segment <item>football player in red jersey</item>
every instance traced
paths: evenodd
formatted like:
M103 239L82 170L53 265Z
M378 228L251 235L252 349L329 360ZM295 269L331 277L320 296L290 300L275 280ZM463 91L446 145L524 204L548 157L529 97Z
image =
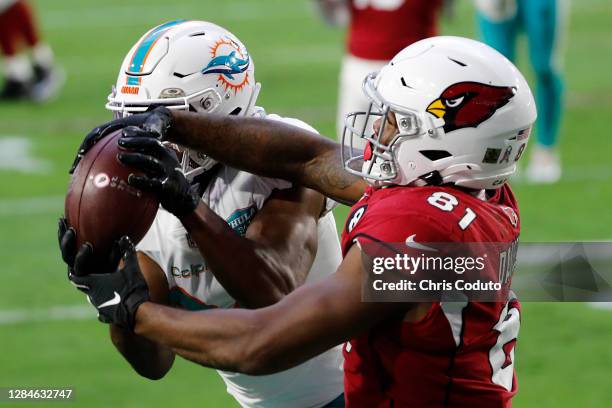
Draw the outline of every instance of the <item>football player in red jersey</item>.
M203 365L253 374L265 374L289 368L339 343L345 342L345 398L348 407L509 407L518 387L514 373L514 348L520 324L520 305L512 295L500 302L363 302L362 297L362 246L372 241L392 242L513 243L521 232L517 204L507 182L523 152L537 114L529 86L513 64L496 51L477 41L454 37L436 37L408 46L377 74L366 77L364 91L372 103L365 120L376 118L373 136L352 126L352 117L348 116L345 137L365 139L367 147L361 156L347 151L343 171L334 157L343 147L303 130L263 120L202 115L159 109L130 119L130 123L142 126L141 137L121 139L121 146L139 150L143 164L157 160L146 152L146 144L159 143L153 137L188 145L216 158L264 175L284 177L296 183L305 184L341 201L355 203L342 235L344 259L336 273L320 283L303 286L273 306L257 310L215 310L197 314L150 303L131 248L125 246L124 265L112 274L69 278L87 294L103 320L126 326L128 321L135 321L134 332L172 348L181 355ZM104 129L129 124L119 121L95 129L84 142L80 154L106 133Z
M44 102L53 97L62 86L64 79L63 71L55 64L53 53L50 47L41 40L37 22L34 17L28 0L0 0L0 53L3 57L5 77L3 87L0 91L0 100L7 100L30 99L36 102ZM24 51L32 53L30 58Z
M334 25L344 25L348 19L348 28L345 53L341 67L337 114L337 130L339 134L344 129L344 118L350 112L367 110L369 102L362 92L360 86L365 75L379 70L393 58L400 50L415 42L438 34L438 18L445 0L314 0L326 21Z

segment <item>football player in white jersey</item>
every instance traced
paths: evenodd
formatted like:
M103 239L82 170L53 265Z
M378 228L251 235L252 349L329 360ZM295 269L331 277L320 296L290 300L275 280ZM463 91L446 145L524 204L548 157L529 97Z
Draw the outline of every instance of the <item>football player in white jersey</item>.
M192 189L188 200L175 200L176 194L166 191L159 191L161 206L149 231L137 247L139 265L150 289L150 300L190 310L242 307L257 308L271 305L305 282L314 282L334 271L341 261L340 248L330 202L319 193L281 180L257 176L218 163L206 156L175 146L171 148L181 156L182 171L177 172L178 158L164 145L136 147L137 152L156 151L158 162L143 165L154 173L156 165L167 166L178 180L174 187L179 190ZM132 47L122 64L117 81L106 107L115 113L115 118L125 118L156 105L195 112L262 117L299 126L310 131L315 130L299 120L270 115L254 105L260 88L254 77L254 64L244 45L229 31L212 23L197 21L173 21L151 29ZM228 392L244 407L335 407L344 405L341 349L337 346L292 369L268 376L254 376L218 371L226 383ZM111 325L111 338L117 348L139 374L149 378L161 378L172 366L175 354L171 349L147 340L117 326ZM60 224L60 240L63 254L69 265L82 269L79 274L87 274L86 264L74 265L74 231L62 220ZM119 157L124 162L142 166L143 155L132 153Z

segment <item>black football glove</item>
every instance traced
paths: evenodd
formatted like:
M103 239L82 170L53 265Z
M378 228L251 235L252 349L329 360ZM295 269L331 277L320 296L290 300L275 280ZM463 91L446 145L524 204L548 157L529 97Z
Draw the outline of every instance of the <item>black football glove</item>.
M136 126L140 131L139 136L156 138L160 140L165 140L166 133L172 124L172 116L169 109L163 106L159 106L147 112L132 115L108 122L93 129L85 138L80 146L69 173L72 174L83 156L100 140L114 131L130 126Z
M184 175L175 152L165 147L159 140L147 137L123 137L118 140L118 145L132 152L119 153L118 158L123 164L142 170L147 176L137 176L131 173L128 179L129 184L139 189L155 194L164 208L176 216L181 217L192 213L201 199ZM134 134L139 129L130 127L123 130L125 135Z
M87 295L89 302L98 310L98 318L101 322L114 324L122 328L133 331L135 322L135 315L138 308L141 304L149 300L149 291L145 280L140 270L134 246L128 237L124 236L117 243L124 262L122 267L118 267L115 272L80 276L69 274L69 279L76 287Z
M93 262L92 257L94 247L89 243L85 243L78 249L76 245L76 231L71 227L69 227L67 220L63 217L59 219L58 238L62 258L68 267L68 273L79 276L83 276L94 271L99 272L110 272L115 270L121 257L120 249L117 242L114 243L105 265L100 265Z

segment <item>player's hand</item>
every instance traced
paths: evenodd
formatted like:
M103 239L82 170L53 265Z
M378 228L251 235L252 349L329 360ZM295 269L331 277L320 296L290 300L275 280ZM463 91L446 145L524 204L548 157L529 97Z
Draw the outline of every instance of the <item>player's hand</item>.
M168 211L180 218L193 212L200 201L199 195L192 189L190 184L184 175L175 152L165 147L159 140L148 137L123 137L118 140L119 146L131 150L131 152L119 153L118 158L123 164L140 169L147 175L137 176L131 173L128 179L129 184L141 190L151 192L157 196L162 206ZM124 130L125 134L129 135L138 130L130 127Z
M77 249L76 238L76 233L74 229L68 225L66 218L62 217L59 219L58 234L58 241L63 261L68 265L68 274L83 276L94 270L99 270L110 271L114 270L117 266L121 257L121 253L116 242L108 257L108 264L102 266L94 264L92 256L94 248L91 243L86 242Z
M156 138L164 141L166 133L172 124L172 116L171 112L167 107L159 106L149 111L125 117L108 122L93 129L85 138L80 146L69 173L72 174L83 156L100 140L106 136L120 129L130 126L136 127L132 135L135 136L137 130L139 136Z
M114 324L125 329L133 330L135 322L135 315L138 308L141 304L149 300L149 294L148 287L139 267L134 245L128 237L124 236L117 242L123 261L123 266L117 268L115 272L109 273L80 276L69 274L69 278L76 287L87 295L89 302L98 310L98 318L101 322Z

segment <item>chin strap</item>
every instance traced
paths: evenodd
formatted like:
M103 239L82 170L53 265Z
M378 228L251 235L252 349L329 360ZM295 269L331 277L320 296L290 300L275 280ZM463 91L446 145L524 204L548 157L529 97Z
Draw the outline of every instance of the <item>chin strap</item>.
M256 108L255 107L255 104L261 89L261 85L258 81L255 85L253 90L251 94L246 108L244 111L244 116L251 116L252 109Z
M419 177L413 182L415 186L437 186L445 184L453 184L460 178L459 176L462 172L480 170L480 166L476 164L461 164L457 165L454 165L440 171L435 170Z
M443 183L443 179L440 173L436 170L426 174L419 177L417 181L415 181L415 184L419 186L438 186L442 184Z

